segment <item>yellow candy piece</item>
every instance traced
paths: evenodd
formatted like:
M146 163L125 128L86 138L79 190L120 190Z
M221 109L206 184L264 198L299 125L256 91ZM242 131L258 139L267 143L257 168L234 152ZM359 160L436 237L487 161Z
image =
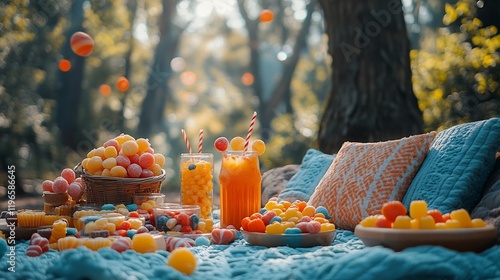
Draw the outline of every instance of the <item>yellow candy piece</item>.
M419 219L412 219L411 222L411 229L419 229Z
M275 207L276 209L278 204L277 201L268 201L265 206L265 209L269 211L270 210L274 209Z
M281 223L275 222L266 226L266 231L264 231L268 234L282 234L284 231L284 229Z
M443 222L439 222L435 224L436 229L438 230L442 230L447 229L446 224Z
M206 227L206 223L204 221L200 221L198 224L198 225L197 229L202 231L203 232L207 232L205 231Z
M108 220L103 218L99 218L101 219L97 219L94 223L97 228L101 230L102 230L107 228Z
M307 206L303 209L302 214L304 216L314 217L315 213L316 215L316 210L314 206Z
M292 223L297 224L299 220L299 218L297 217L292 217L287 220L289 222L294 222Z
M130 224L132 229L137 229L143 225L143 224L142 220L135 218L131 218L133 219L128 219L128 221Z
M287 222L282 222L281 224L283 229L283 233L287 228L293 228L295 227L295 223L286 221Z
M375 223L376 223L380 215L372 215L363 219L360 223L361 226L366 227L375 227Z
M195 271L197 262L194 254L187 248L180 247L182 248L177 248L172 251L168 257L167 264L182 273L189 275Z
M335 225L331 223L327 222L328 223L322 223L321 225L320 232L331 231L335 230Z
M231 139L230 144L230 148L234 151L240 151L244 149L245 139L244 139L241 137L238 136Z
M472 219L471 223L473 228L479 228L486 227L487 225L483 220L479 218L474 218L476 219Z
M206 232L211 232L213 228L214 222L212 219L205 219L206 228Z
M420 218L419 219L419 228L422 229L435 229L435 222L432 216L428 215Z
M137 234L133 236L131 243L131 249L137 252L142 253L150 253L155 252L158 248L157 249L157 244L153 236L149 233L140 233L142 234Z
M426 201L422 200L415 200L417 201L412 201L410 205L410 216L414 219L418 219L427 216L427 212L428 210Z
M393 228L398 229L411 229L411 219L409 216L405 215L400 215L399 217L398 215L393 223Z
M88 248L94 251L96 251L100 249L100 248L109 247L110 247L112 242L111 239L100 237L96 237L98 238L86 238L83 245Z
M291 202L287 201L282 201L281 205L282 204L284 208L284 209L288 209L291 205Z
M315 216L314 221L316 221L322 224L324 223L328 223L329 221L327 219L320 217L316 217Z
M271 211L275 212L277 216L279 216L284 212L279 208L273 208Z
M100 229L96 226L95 222L90 222L86 224L84 228L85 231L88 235L91 231L92 232Z
M262 155L265 151L265 142L263 140L259 139L257 140L255 140L252 144L252 151L258 152L257 153L258 155Z
M461 224L462 227L467 228L472 227L471 219L469 213L464 209L459 209L451 212L450 215L451 219L453 219L458 220Z
M63 230L66 231L66 227L67 227L66 223L63 221L55 221L53 224L53 225L52 229L58 231L59 229L59 231Z
M314 214L315 219L317 217L326 218L324 214L322 213L318 213Z
M460 221L454 219L450 219L445 222L446 229L457 229L461 228L461 224Z
M116 230L116 225L113 223L108 223L106 229L107 230L111 233L115 232Z
M143 202L141 205L141 209L146 210L152 210L154 207L151 203L147 202Z

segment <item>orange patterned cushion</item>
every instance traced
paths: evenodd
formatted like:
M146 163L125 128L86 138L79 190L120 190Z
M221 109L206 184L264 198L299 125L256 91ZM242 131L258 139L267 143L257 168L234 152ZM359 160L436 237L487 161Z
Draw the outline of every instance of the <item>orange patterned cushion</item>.
M327 171L319 183L309 200L309 204L316 207L325 206L331 216L331 221L335 223L337 227L344 229L351 230L365 217L380 213L383 203L394 200L402 200L411 182L423 161L437 132L430 133L417 135L395 140L373 143L363 143L345 142Z

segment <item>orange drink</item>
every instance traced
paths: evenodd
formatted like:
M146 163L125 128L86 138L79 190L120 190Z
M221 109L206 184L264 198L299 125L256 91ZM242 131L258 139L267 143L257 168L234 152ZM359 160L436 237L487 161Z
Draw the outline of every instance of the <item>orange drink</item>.
M239 230L241 226L242 219L260 210L261 206L261 176L257 152L246 152L244 157L242 151L237 151L233 152L222 152L222 163L219 177L220 185L220 224L222 228L232 225Z
M200 208L200 218L207 219L212 219L213 189L213 154L209 153L183 153L181 156L180 170L181 176L181 204L188 205L198 205Z

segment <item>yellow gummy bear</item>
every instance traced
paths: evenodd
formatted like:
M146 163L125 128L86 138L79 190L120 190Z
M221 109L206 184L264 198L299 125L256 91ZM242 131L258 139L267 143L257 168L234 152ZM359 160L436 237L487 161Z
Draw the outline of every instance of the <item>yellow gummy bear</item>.
M435 229L435 221L433 217L429 215L419 218L419 228L422 229Z
M451 219L454 219L459 221L462 227L467 228L472 227L471 219L469 213L464 209L459 209L451 212L450 215Z
M427 205L426 201L422 200L415 200L417 201L412 201L410 205L410 216L414 219L418 219L427 216L428 208L427 210Z
M321 225L320 232L330 231L335 230L335 225L331 223L327 223L329 222L325 223L322 223Z
M269 234L282 234L284 231L283 225L278 222L275 222L266 226L266 233Z
M398 229L411 229L411 219L409 216L405 215L400 215L399 217L398 215L393 223L393 228Z

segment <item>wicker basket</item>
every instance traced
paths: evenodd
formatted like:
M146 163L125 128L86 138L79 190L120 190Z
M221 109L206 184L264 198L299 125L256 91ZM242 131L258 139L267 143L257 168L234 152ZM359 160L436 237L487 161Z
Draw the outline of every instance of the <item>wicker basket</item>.
M100 205L107 204L129 204L133 203L134 194L141 193L159 193L161 189L162 184L166 177L165 170L162 170L162 175L146 178L122 178L90 175L82 169L78 171L81 175L83 183L85 187L85 194L87 203ZM81 166L80 164L75 167L75 170Z

